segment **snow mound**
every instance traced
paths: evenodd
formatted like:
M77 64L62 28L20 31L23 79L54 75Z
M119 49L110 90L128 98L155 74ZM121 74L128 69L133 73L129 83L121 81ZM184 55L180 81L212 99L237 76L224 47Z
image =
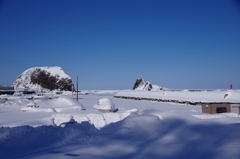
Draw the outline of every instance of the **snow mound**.
M80 103L77 101L73 99L68 96L60 96L60 97L56 99L53 101L53 105L58 106L75 106L80 108L78 109L84 110L84 106Z
M98 100L97 105L96 103L93 107L96 109L103 111L108 111L112 112L116 110L114 105L111 99L107 98L102 98Z

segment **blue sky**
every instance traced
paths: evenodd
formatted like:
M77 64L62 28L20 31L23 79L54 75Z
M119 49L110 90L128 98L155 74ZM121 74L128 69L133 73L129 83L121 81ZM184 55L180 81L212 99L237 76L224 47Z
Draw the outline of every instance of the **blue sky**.
M0 0L0 50L1 54L0 71L0 85L11 85L20 73L29 68L39 66L61 66L75 81L77 75L79 79L79 89L131 89L136 79L141 75L153 84L175 89L226 89L232 83L234 89L240 89L240 3L236 0L140 0L73 0L69 1L57 0Z

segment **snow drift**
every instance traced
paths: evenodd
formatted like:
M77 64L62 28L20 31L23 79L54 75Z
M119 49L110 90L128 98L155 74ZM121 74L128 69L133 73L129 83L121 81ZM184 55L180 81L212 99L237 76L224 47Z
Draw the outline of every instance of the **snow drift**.
M170 113L159 112L155 110L150 111L145 111L140 115L129 117L117 123L111 124L99 130L89 123L85 122L78 124L72 124L64 127L42 126L34 128L30 126L21 126L12 128L6 127L0 127L0 158L24 158L28 159L33 158L92 158L96 159L125 158L138 158L140 159L151 158L155 159L162 158L174 159L179 158L191 158L200 159L204 158L213 159L223 159L228 158L235 159L239 159L240 155L239 147L240 143L239 124L228 124L228 125L211 122L202 122L192 123L183 116L181 117L174 116ZM159 118L151 114L151 112L157 113L161 116L165 116L164 120L159 120Z

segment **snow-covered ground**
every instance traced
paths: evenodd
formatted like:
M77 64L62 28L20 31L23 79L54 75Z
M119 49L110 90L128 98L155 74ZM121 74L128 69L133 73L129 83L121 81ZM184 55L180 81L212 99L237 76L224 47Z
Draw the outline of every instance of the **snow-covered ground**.
M95 92L88 95L79 95L79 102L72 98L71 93L66 93L58 98L47 100L37 100L31 101L23 99L9 101L0 104L0 159L4 158L92 158L163 158L172 159L179 158L199 158L223 159L227 158L236 159L240 159L240 117L236 114L232 113L214 114L203 114L201 111L201 106L196 106L181 104L144 101L122 99L112 97L117 91L91 91ZM109 98L115 106L116 112L102 112L92 107L102 98ZM36 103L37 108L25 107L32 102Z
M185 101L196 102L203 102L201 103L208 102L221 102L240 103L240 90L213 90L209 91L205 90L200 91L178 90L180 91L174 90L170 90L150 91L138 91L126 90L124 91L119 91L119 92L115 94L115 96L124 97L150 98L154 99L171 100Z

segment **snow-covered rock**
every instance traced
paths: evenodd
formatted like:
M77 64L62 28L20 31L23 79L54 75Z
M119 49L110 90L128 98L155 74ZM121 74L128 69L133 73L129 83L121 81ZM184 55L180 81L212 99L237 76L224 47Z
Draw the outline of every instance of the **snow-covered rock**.
M149 91L154 90L152 91L162 90L163 88L159 86L155 85L152 85L148 80L146 83L141 75L140 78L137 79L133 87L133 90L147 90Z
M53 90L57 89L64 90L72 90L72 81L70 77L66 74L65 73L61 67L56 66L54 67L35 67L25 70L22 74L21 73L13 84L15 90L27 89L36 90L34 91L45 89Z
M107 98L102 98L98 100L97 105L96 103L93 107L96 109L103 111L108 111L112 112L115 111L115 107L111 99Z

